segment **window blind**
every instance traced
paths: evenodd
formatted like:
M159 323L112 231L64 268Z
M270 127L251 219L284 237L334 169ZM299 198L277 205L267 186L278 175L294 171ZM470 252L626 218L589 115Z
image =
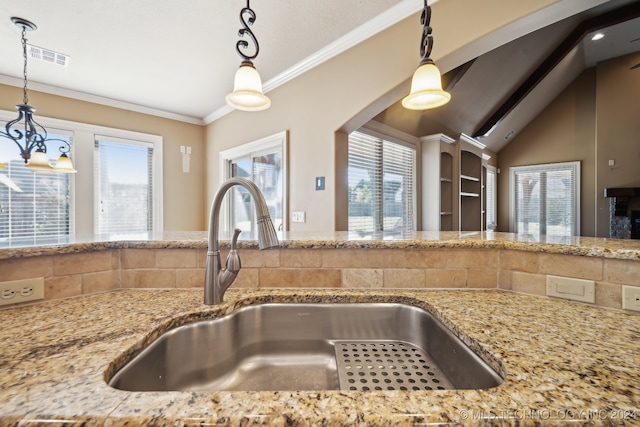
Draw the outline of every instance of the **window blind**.
M150 232L153 228L153 144L106 137L97 137L95 141L94 158L94 180L96 187L96 229L98 234L108 234L118 236L133 235Z
M348 160L348 196L349 230L364 233L369 233L379 231L402 232L415 230L415 150L405 146L358 132L354 132L349 135Z
M72 230L71 203L71 191L72 175L52 172L39 172L35 173L25 167L23 159L19 158L4 163L6 169L0 174L0 242L11 245L40 244L45 244L51 241L53 237L68 236ZM51 140L47 145L47 150L51 163L55 166L55 161L60 152L59 145ZM51 138L63 139L71 144L71 137L67 135L50 134Z
M552 164L512 168L515 208L513 215L515 219L515 232L528 234L566 237L579 234L579 205L578 201L579 189L579 162Z
M485 208L486 218L486 230L494 230L497 224L496 221L496 173L494 169L488 166L486 176L485 190L486 204Z

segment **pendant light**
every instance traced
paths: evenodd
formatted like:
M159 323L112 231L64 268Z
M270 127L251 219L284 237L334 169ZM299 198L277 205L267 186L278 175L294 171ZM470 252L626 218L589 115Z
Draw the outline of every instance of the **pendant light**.
M236 44L236 49L238 53L243 59L240 66L235 75L234 82L234 91L226 96L226 100L227 104L236 109L246 111L259 111L264 110L270 107L271 103L270 99L263 93L261 78L252 61L256 58L259 52L259 45L255 36L249 27L255 22L256 17L255 13L250 7L249 0L247 0L247 6L241 9L240 16L240 21L243 27L239 31L239 36L248 35L255 46L255 53L251 55L244 54L249 44L246 40L239 40ZM248 19L245 20L244 14L248 15Z
M71 173L76 172L67 154L70 150L69 142L59 139L49 138L46 129L34 120L33 113L37 110L28 104L27 48L26 31L33 31L37 29L36 25L28 20L12 16L11 20L22 32L21 40L22 44L24 65L23 70L24 81L23 88L23 103L16 105L18 112L18 117L5 125L4 130L0 130L0 136L11 140L19 147L20 155L24 160L26 167L34 171L41 171ZM46 141L55 141L60 144L61 155L53 168L48 160Z
M421 61L413 76L411 86L411 93L401 100L403 107L413 110L424 110L439 107L449 102L451 95L442 89L441 76L440 72L430 57L431 52L433 45L432 28L430 27L431 9L426 0L424 0L424 8L421 17L421 23L423 26L423 30L420 49Z

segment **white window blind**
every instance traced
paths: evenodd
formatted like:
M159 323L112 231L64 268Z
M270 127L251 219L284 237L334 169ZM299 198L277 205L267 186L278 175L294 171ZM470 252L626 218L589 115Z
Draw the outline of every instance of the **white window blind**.
M71 234L73 228L71 190L73 175L50 172L39 172L35 173L25 167L23 159L14 157L18 150L16 145L10 146L12 160L3 163L5 169L0 170L0 244L4 246L21 245L33 245L55 243L57 238ZM59 149L61 144L50 140L47 144L47 154L53 166L60 153ZM50 132L49 137L65 140L71 145L71 135L54 134Z
M124 237L153 231L153 201L154 197L153 186L153 144L108 137L96 136L94 152L94 180L96 187L96 233Z
M486 230L494 230L496 227L496 194L497 190L496 177L496 168L488 166L486 170L486 177L485 190L486 204L485 208L486 218Z
M349 137L348 158L348 192L349 230L364 233L382 231L399 233L415 230L415 149L358 132L352 132Z
M511 168L512 206L512 229L517 233L565 237L579 235L579 185L580 173L579 162L561 163L531 166L515 167Z

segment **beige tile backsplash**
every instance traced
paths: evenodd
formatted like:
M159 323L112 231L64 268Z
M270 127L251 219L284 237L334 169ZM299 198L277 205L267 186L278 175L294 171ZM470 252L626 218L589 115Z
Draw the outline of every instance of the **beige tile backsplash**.
M640 285L640 261L498 249L322 249L281 249L261 251L254 249L240 249L243 267L233 285L239 287L359 288L415 289L420 288L496 288L537 295L545 295L547 274L587 279L596 281L596 305L621 309L621 285ZM45 277L45 299L55 299L125 288L186 288L203 286L206 260L206 249L111 249L92 252L18 258L0 260L0 281L39 277ZM226 259L226 251L222 251L222 260Z

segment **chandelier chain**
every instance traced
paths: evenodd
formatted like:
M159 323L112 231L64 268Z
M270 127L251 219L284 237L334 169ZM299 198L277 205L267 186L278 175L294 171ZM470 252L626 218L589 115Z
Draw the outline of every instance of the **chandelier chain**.
M421 23L423 26L423 31L421 39L420 51L421 61L421 65L429 62L433 62L430 57L433 45L432 28L430 27L431 13L431 9L426 0L424 0L424 7L421 16Z

